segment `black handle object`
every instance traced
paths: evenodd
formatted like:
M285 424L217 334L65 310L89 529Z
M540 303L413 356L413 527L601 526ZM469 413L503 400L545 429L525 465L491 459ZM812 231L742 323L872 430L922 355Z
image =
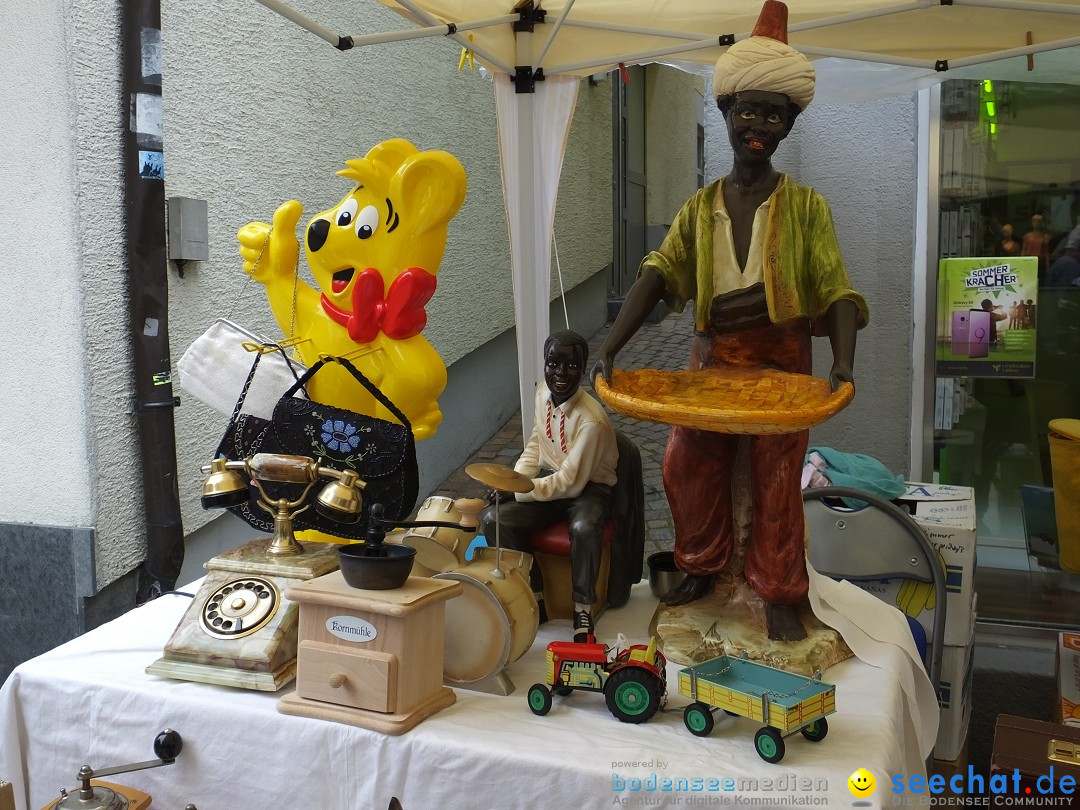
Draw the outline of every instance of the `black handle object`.
M385 407L411 432L411 423L401 410L388 398L382 393L380 389L356 368L350 361L343 357L331 357L321 359L309 368L307 372L283 394L283 398L292 396L299 390L328 362L337 362L342 366L381 404Z

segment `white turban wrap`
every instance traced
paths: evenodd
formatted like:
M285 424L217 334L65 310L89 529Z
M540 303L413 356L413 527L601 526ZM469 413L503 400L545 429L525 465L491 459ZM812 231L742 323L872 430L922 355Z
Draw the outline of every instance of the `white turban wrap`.
M752 36L734 43L717 61L713 77L713 96L718 98L743 91L752 90L785 94L801 109L805 109L814 96L815 74L813 66L804 55L787 44L766 36Z

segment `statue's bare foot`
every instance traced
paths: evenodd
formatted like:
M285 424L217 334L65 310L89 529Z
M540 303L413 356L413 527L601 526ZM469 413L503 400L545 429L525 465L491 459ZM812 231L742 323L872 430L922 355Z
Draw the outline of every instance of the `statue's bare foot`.
M806 631L799 620L795 605L782 605L766 604L765 608L768 633L770 639L785 641L798 641L806 638Z
M683 582L671 590L662 597L661 601L670 606L682 605L700 599L712 591L715 579L714 575L697 576L693 575L687 575Z

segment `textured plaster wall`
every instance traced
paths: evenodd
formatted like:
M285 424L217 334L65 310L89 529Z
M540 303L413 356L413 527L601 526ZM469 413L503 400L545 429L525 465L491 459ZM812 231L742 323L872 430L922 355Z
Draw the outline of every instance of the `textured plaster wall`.
M854 286L869 301L870 325L859 333L855 365L856 399L845 411L811 433L811 444L875 456L894 472L907 474L910 441L912 308L912 235L914 223L917 109L914 95L869 102L830 106L813 104L799 117L791 134L779 147L773 163L801 183L816 188L829 201L844 258ZM707 181L730 171L731 155L725 124L714 104L707 104ZM815 339L815 374L826 377L832 361L827 339Z
M5 494L0 510L0 522L77 526L90 524L103 512L90 466L101 450L98 416L103 408L120 407L113 419L116 435L124 435L123 351L111 350L113 377L101 375L90 364L102 346L92 335L110 329L119 306L111 300L123 294L117 278L119 198L96 178L98 153L91 149L84 156L83 126L94 125L115 131L117 115L115 94L105 103L110 87L84 85L87 62L100 62L100 70L115 72L115 44L99 49L81 13L62 3L5 3L0 13L0 92L0 222L0 299L4 303L0 321L0 415L0 442L6 458L0 484Z
M703 78L663 65L650 65L646 70L646 168L647 174L646 225L668 227L681 206L697 190L697 128L704 97L705 83Z
M352 188L352 182L334 175L346 159L360 157L381 140L404 136L422 149L443 149L455 155L465 167L469 183L464 206L452 223L425 334L449 366L514 325L507 228L501 187L492 85L480 72L457 72L459 49L441 38L376 46L342 53L254 2L231 0L215 4L178 0L163 8L166 194L208 200L210 258L206 263L189 264L182 279L172 275L170 333L174 360L217 317L226 316L268 335L278 334L262 288L244 277L235 239L236 230L250 220L270 221L277 204L294 197L305 205L301 226L314 214L333 205ZM570 136L556 213L555 233L566 287L571 290L610 262L610 82L594 88L583 82ZM211 457L226 420L189 396L177 413L178 469L185 531L192 531L212 516L198 508L199 467ZM400 18L376 4L340 1L294 5L333 30L370 33L407 27ZM439 432L456 429L449 414ZM301 258L302 276L311 279ZM552 296L558 282L553 269Z

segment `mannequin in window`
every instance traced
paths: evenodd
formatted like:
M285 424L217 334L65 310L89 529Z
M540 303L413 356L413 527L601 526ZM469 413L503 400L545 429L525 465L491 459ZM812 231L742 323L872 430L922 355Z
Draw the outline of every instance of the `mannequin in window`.
M1021 255L1021 244L1015 240L1013 228L1012 224L1003 224L1002 229L1001 240L999 246L999 255L1006 257L1013 257Z
M1022 242L1021 256L1038 256L1038 275L1041 280L1045 278L1049 264L1051 234L1046 229L1045 219L1042 214L1034 214L1031 219L1031 230L1024 234Z
M735 158L729 174L696 193L679 211L660 249L646 256L591 373L610 379L616 355L662 298L676 311L695 299L695 337L689 368L767 366L787 372L811 373L810 335L828 335L833 351L831 388L851 380L856 331L868 322L866 302L851 287L840 253L828 204L819 194L773 169L771 157L813 95L814 71L807 58L786 43L787 6L775 0L766 0L752 36L731 46L716 64L712 90L725 119ZM805 600L808 584L804 555L804 527L800 477L808 441L808 431L750 437L750 478L753 501L753 523L743 562L745 580L763 600L770 639L798 640L806 636L794 608ZM668 443L663 467L665 487L674 520L676 564L688 575L683 584L661 598L668 605L686 604L712 593L717 575L729 567L735 552L732 481L739 436L675 426Z

